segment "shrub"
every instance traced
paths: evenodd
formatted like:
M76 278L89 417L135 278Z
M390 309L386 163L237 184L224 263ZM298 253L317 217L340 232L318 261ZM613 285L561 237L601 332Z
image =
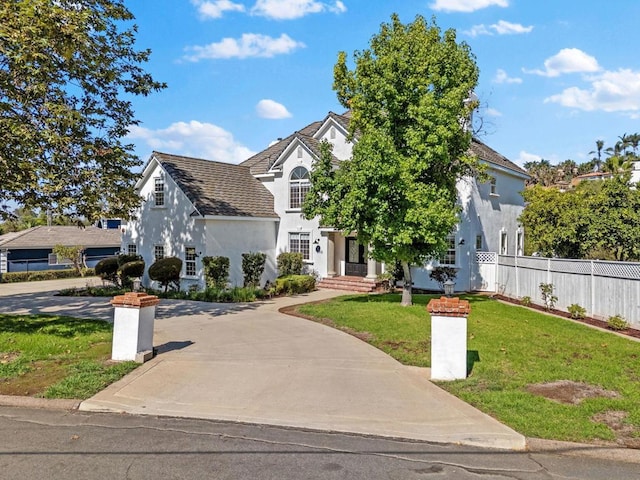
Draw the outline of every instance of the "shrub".
M69 269L63 270L48 270L25 272L9 272L2 274L2 283L10 283L45 280L51 280L69 278L77 278L78 276L76 271ZM94 274L94 269L88 268L83 270L86 277Z
M254 287L260 285L261 276L263 275L267 255L261 252L242 253L242 267L244 278L244 287L250 286Z
M144 260L137 260L125 263L118 268L117 273L120 279L120 283L122 287L127 288L131 288L134 278L139 278L144 274L145 264Z
M539 287L541 292L542 298L546 309L549 310L553 309L558 299L558 297L553 294L554 289L554 285L550 283L540 283Z
M108 257L101 260L96 264L95 269L95 274L99 276L103 280L109 281L115 285L119 285L118 271L119 263L119 259L116 255L112 257Z
M225 288L228 282L229 274L229 257L219 256L211 257L207 256L202 258L204 269L204 273L207 286L214 289L221 289Z
M148 273L151 280L158 281L164 289L165 294L171 284L177 290L179 286L180 274L182 267L182 260L176 257L166 257L158 260L149 267Z
M275 295L290 295L310 292L315 289L315 277L308 275L291 275L284 277L280 277L276 279L274 291Z
M137 261L142 261L143 259L141 255L135 254L119 254L117 257L119 267L127 263Z
M608 328L617 331L625 330L629 328L629 324L620 314L609 317L607 322Z
M444 285L448 280L455 281L457 274L457 270L452 267L443 266L439 266L433 268L429 274L429 278L437 282L442 290L444 291Z
M303 255L300 253L284 252L277 256L277 261L278 277L284 277L294 275L301 275L303 267Z
M526 307L527 307L531 306L532 302L531 297L527 296L525 296L520 299L521 306L522 305Z
M572 304L567 307L567 309L573 319L581 319L585 318L586 314L586 309L578 304Z

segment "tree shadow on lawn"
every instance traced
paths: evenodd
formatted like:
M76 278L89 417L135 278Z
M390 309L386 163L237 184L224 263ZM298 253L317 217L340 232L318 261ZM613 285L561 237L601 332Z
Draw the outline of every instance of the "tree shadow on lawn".
M43 314L35 316L7 316L0 314L0 331L9 333L30 334L34 334L38 333L66 338L70 338L79 335L90 335L95 333L108 332L111 330L111 326L106 322L99 320L78 319L66 316L52 315Z
M377 302L382 303L400 303L402 296L400 293L386 293L382 294L352 295L338 298L339 301L347 303L373 303ZM412 297L413 305L422 305L426 307L430 300L444 296L444 294L437 292L431 292L427 293L414 293ZM468 294L463 294L453 296L468 301L472 305L496 300L484 294Z

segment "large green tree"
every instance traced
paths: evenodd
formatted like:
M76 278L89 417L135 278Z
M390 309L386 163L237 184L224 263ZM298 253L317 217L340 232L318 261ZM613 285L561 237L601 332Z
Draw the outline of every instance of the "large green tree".
M557 256L563 258L593 258L624 261L633 260L640 260L640 190L629 185L630 173L622 173L603 181L586 181L581 183L573 190L563 192L555 189L536 186L525 190L523 194L527 204L520 219L527 233L526 253L538 252L544 256Z
M13 201L26 207L47 209L54 213L64 213L93 220L101 215L126 216L139 201L133 189L136 179L133 169L141 164L133 152L133 146L122 142L130 126L137 124L130 100L136 95L146 95L165 87L142 69L140 65L148 60L151 51L134 49L136 28L131 22L134 18L121 0L3 0L0 4L0 169L3 178L0 188L0 213L7 213L7 201Z
M446 248L446 238L458 222L456 181L463 176L472 173L478 168L477 160L468 155L471 134L467 121L477 102L469 100L479 75L474 56L466 43L457 43L455 30L440 31L433 19L430 24L420 15L411 23L404 25L394 13L390 23L382 23L379 33L372 37L369 49L355 52L352 70L347 64L347 55L342 51L334 68L334 87L341 105L351 110L350 133L355 142L351 159L341 162L337 170L333 170L329 146L325 145L312 177L312 188L303 209L308 218L320 214L323 224L330 225L345 233L356 233L359 243L370 246L369 256L392 265L400 261L405 275L402 305L411 304L411 266L439 256Z

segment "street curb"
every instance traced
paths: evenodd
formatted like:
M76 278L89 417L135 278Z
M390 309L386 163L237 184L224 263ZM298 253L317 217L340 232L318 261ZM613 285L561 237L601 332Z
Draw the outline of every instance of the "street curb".
M61 410L78 410L81 400L73 399L51 399L22 396L0 395L0 406L46 409Z
M527 450L532 453L542 454L541 453L560 455L560 456L583 457L640 464L640 449L620 447L615 445L602 445L586 444L551 440L532 438L526 438L527 446Z

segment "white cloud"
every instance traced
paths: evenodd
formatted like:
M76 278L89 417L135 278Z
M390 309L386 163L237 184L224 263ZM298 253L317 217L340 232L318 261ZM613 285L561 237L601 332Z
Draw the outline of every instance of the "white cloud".
M240 39L229 38L225 38L219 42L203 46L195 46L187 47L186 50L193 52L193 54L184 56L184 60L196 62L203 59L219 59L259 57L269 58L278 55L290 53L297 49L306 47L304 43L295 41L287 35L283 34L278 38L274 38L265 35L249 33L244 33Z
M253 14L279 20L287 20L299 18L310 14L319 13L327 11L335 13L344 13L347 9L343 2L339 0L332 4L325 3L315 0L258 0L250 12Z
M600 110L608 112L629 112L633 116L636 112L640 112L640 72L627 69L621 69L617 71L606 71L600 74L588 76L584 79L591 84L586 88L580 88L575 86L565 89L562 93L551 96L545 99L545 103L557 103L563 106L588 111Z
M517 77L509 77L507 73L502 69L498 69L494 77L493 82L500 84L506 83L507 84L518 84L522 83L522 79Z
M534 27L532 26L524 26L520 24L511 23L500 19L498 23L486 26L484 24L474 25L470 30L462 32L472 37L475 37L481 35L494 35L494 33L499 35L520 34L528 33L532 31Z
M487 108L486 111L486 115L490 117L501 117L502 115L502 113L496 109L492 108Z
M151 149L160 151L236 164L247 159L256 153L243 145L235 141L233 135L222 128L210 123L203 123L193 120L189 122L177 122L164 129L153 130L137 126L131 126L127 138L141 140Z
M201 0L191 0L191 3L196 6L200 15L205 18L221 18L226 11L236 11L241 12L245 11L244 5L233 2L229 0L217 0L213 1Z
M545 60L544 65L546 70L523 70L526 72L548 77L556 77L562 74L571 73L588 73L598 71L600 68L595 58L576 48L565 48L555 55Z
M270 99L264 99L260 100L256 106L256 111L258 115L262 118L271 119L280 119L289 118L292 116L285 106L281 104Z
M528 162L538 162L543 159L542 158L541 156L527 152L522 150L521 152L520 150L519 156L515 161L515 163L521 166Z
M454 12L471 12L491 6L508 7L509 3L509 0L435 0L435 2L429 5L431 9L438 11Z

